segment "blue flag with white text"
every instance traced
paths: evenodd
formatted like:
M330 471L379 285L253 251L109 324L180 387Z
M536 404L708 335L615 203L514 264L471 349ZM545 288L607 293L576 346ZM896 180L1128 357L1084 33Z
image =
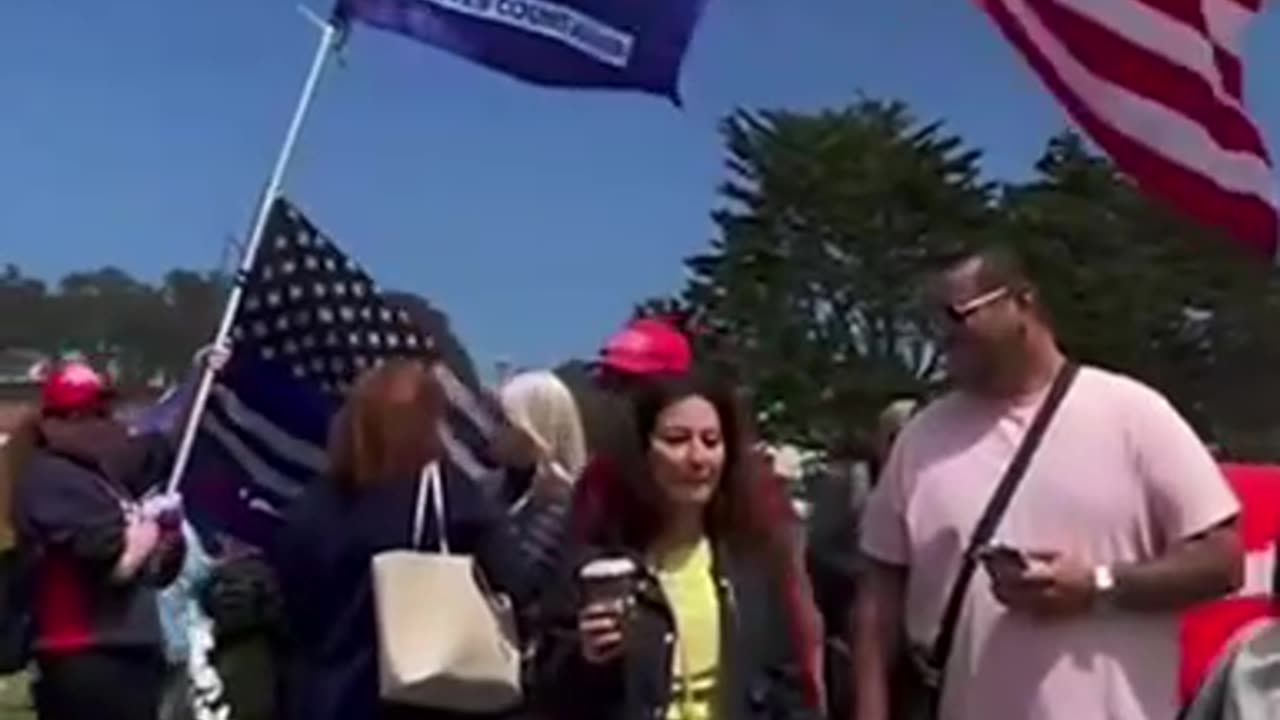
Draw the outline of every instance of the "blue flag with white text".
M678 80L682 61L707 0L338 0L338 18L358 21L431 44L503 73L535 84L575 88L604 88L634 90L664 96L679 104Z

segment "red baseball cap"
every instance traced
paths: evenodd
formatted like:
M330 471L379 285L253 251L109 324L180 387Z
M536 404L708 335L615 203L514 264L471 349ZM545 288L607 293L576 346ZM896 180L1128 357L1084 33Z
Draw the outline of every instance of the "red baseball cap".
M667 321L655 318L643 318L631 322L622 330L608 339L600 353L601 366L617 372L633 375L676 374L687 372L691 368L693 355L688 338Z
M103 407L110 397L110 389L108 379L84 362L68 362L57 365L50 370L45 379L42 389L42 410L46 412L65 413L93 410Z

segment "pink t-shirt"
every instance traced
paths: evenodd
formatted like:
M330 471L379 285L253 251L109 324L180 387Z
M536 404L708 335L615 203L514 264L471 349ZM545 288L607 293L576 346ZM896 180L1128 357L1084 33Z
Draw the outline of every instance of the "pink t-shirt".
M1238 503L1204 445L1165 399L1137 381L1088 367L1082 370L1046 435L993 540L1018 548L1065 551L1091 565L1139 562L1157 557L1171 544L1212 527L1238 513ZM1177 715L1177 615L1104 613L1066 621L1043 621L1008 612L993 596L987 574L980 567L971 584L947 670L941 717L947 720L1168 720ZM909 638L926 647L935 636L948 592L971 532L1047 391L1010 406L955 392L930 406L901 433L863 518L862 549L878 561L910 566L905 613Z

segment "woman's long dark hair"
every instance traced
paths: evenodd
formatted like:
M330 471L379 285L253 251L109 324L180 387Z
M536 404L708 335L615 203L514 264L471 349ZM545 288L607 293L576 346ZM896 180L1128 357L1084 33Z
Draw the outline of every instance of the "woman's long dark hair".
M757 469L743 418L732 389L708 376L696 374L655 378L638 388L631 400L634 434L621 461L620 501L612 518L615 541L634 551L644 552L663 529L665 509L649 463L649 446L659 417L664 410L684 399L699 397L708 401L715 409L720 420L725 452L725 459L719 485L707 509L706 525L708 534L717 541L750 550L759 549L760 514L756 496Z

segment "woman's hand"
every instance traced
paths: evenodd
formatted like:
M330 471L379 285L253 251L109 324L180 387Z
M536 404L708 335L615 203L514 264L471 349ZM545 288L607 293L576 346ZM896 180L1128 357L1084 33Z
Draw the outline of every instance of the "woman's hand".
M123 549L112 574L116 581L126 582L134 578L160 544L162 531L158 522L140 513L132 512L126 516Z
M230 360L232 352L229 343L213 344L200 348L196 353L193 364L197 369L207 368L216 374L221 372Z
M612 662L620 657L623 651L625 635L624 629L626 609L626 600L610 600L587 605L579 614L578 625L582 657L591 665L602 665Z

